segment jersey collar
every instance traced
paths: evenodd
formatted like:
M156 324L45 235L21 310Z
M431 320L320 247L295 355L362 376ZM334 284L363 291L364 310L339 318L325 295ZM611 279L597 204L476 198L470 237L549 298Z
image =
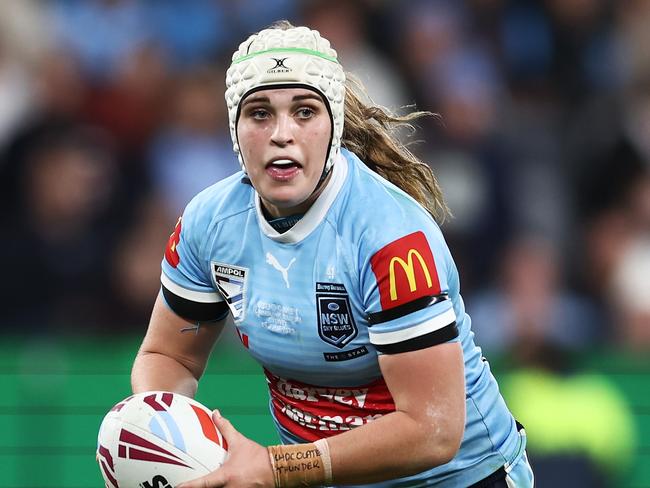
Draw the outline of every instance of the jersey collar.
M295 243L304 239L321 223L342 187L346 179L348 171L348 163L345 157L339 152L336 157L332 169L332 176L321 193L302 219L289 230L283 233L277 232L267 221L263 215L259 195L255 191L255 203L257 218L260 225L261 229L266 236L278 242L287 243Z

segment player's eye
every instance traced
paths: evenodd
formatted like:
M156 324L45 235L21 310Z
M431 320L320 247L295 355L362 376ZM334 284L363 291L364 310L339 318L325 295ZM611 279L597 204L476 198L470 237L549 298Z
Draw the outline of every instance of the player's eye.
M269 117L269 112L261 108L252 108L247 112L248 117L252 118L256 120L263 120Z
M312 117L316 114L316 112L313 108L309 107L300 107L302 108L298 109L296 113L299 118L304 119L308 119Z

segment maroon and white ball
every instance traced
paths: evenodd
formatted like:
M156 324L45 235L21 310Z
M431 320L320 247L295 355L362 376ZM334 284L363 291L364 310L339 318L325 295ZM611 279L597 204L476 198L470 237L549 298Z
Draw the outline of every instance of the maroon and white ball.
M180 394L158 391L151 391L130 396L113 407L104 418L99 429L97 459L107 488L170 488L180 483L205 475L221 466L227 457L227 443L212 421L210 410L194 400Z

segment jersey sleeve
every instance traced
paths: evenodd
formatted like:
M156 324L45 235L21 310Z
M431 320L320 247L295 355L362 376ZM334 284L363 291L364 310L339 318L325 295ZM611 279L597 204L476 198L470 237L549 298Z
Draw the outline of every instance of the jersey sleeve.
M192 201L186 209L183 216L179 218L174 230L169 238L162 263L161 283L163 296L168 306L178 315L192 322L209 322L224 319L228 312L228 307L222 296L218 293L213 284L209 274L210 267L201 254L206 231L200 223L200 216L196 205Z
M392 354L422 349L458 338L455 313L447 279L449 266L453 266L450 254L439 230L433 222L421 217L421 224L411 222L398 224L390 231L366 245L366 252L370 255L361 274L361 285L363 289L369 326L369 339L380 353Z

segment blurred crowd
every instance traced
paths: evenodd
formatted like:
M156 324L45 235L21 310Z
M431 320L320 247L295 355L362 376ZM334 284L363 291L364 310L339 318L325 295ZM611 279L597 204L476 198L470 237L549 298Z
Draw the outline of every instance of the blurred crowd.
M232 52L247 35L283 18L319 29L334 45L344 66L364 83L374 101L399 113L415 106L441 115L419 123L419 130L404 140L435 169L454 217L442 226L461 273L462 288L479 342L488 353L512 352L529 363L551 357L548 350L577 351L604 345L633 350L650 350L650 49L650 1L644 0L354 0L23 0L0 3L0 196L3 278L0 282L0 325L2 332L143 333L159 284L159 266L166 240L186 202L204 187L239 170L231 146L223 97L225 72Z
M398 112L410 105L442 115L420 125L412 146L436 171L454 215L445 230L461 271L464 292L474 309L476 331L487 348L506 348L524 335L578 348L607 340L636 348L650 345L650 57L647 52L650 6L647 1L611 2L596 0L351 1L105 0L32 0L0 3L0 161L4 262L2 324L15 327L126 331L144 324L158 286L158 264L165 238L186 202L199 190L238 169L227 130L222 93L225 66L235 46L249 34L282 17L318 29L333 42L345 67L360 76L374 101Z
M283 17L318 29L333 42L345 67L365 83L373 100L398 112L414 105L441 115L420 124L418 133L405 139L435 169L454 215L444 228L460 268L464 291L481 341L487 349L503 349L521 340L547 340L569 349L612 342L635 348L650 346L650 58L648 54L650 7L645 1L565 0L529 1L483 0L367 1L88 0L32 0L0 3L0 193L3 229L2 325L9 328L129 331L145 323L158 283L158 267L165 239L186 202L199 190L238 169L231 147L222 95L224 72L233 49L246 35Z
M187 201L205 186L238 170L229 137L223 95L224 71L237 44L249 34L281 18L318 29L333 42L345 67L362 79L374 101L399 113L415 106L441 115L420 124L418 132L407 139L414 151L434 167L454 216L444 228L460 270L464 290L480 341L489 350L504 350L523 337L577 349L605 343L640 349L650 345L650 56L649 1L561 0L532 1L484 0L364 0L188 0L32 0L0 3L0 189L4 274L0 323L5 327L101 332L142 330L158 287L159 263L165 238Z

